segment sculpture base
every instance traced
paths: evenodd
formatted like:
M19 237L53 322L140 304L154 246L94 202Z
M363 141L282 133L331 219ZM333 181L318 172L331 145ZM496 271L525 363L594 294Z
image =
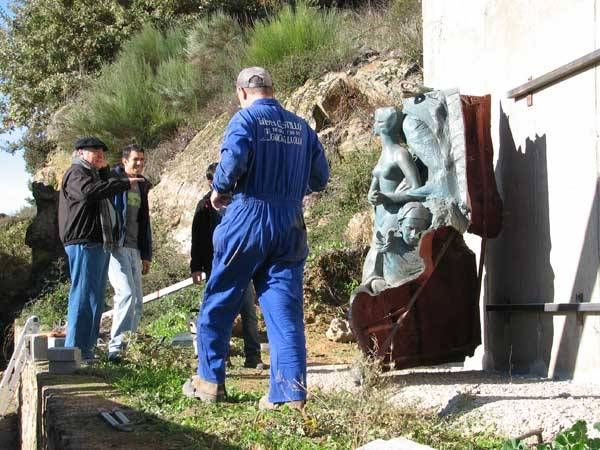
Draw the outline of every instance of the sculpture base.
M471 356L481 340L478 301L479 293L475 256L465 244L462 235L449 226L429 231L420 242L419 252L424 261L425 269L417 278L395 287L391 287L375 295L360 287L353 293L350 310L350 322L360 348L367 355L376 355L392 332L395 323L407 310L413 296L419 294L415 302L393 337L391 344L385 353L384 362L393 362L396 369L461 361L467 356Z

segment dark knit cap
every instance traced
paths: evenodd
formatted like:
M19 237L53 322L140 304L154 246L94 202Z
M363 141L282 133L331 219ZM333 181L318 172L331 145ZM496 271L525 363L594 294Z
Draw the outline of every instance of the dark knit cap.
M108 150L107 146L99 139L95 137L91 136L82 137L77 139L74 145L75 150L81 149L94 148L99 148L105 151Z

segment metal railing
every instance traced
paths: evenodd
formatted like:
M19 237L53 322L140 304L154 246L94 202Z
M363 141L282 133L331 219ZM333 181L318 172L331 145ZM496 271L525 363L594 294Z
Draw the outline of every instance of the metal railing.
M21 373L24 364L29 355L27 350L26 343L30 335L35 334L39 331L40 324L37 316L32 316L27 319L22 330L9 363L0 383L0 417L6 416L9 407L12 403L21 378Z

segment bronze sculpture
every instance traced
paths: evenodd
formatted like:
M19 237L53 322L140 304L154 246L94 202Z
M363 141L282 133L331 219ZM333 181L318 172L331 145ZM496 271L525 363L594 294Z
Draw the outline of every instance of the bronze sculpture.
M407 193L422 186L421 175L414 160L401 140L402 132L402 112L393 107L377 108L374 117L374 133L381 137L382 149L380 157L372 173L372 179L367 198L374 207L374 227L372 244L365 261L363 268L362 284L373 293L379 292L386 287L397 284L404 278L402 270L403 260L402 256L407 249L399 234L399 212L405 204L416 198Z
M474 232L484 237L494 237L499 231L501 207L493 176L491 141L489 135L490 111L490 97L465 97L455 90L427 92L405 100L402 109L392 107L376 109L374 130L381 138L382 152L374 171L368 195L369 202L373 204L375 217L372 244L364 263L361 285L351 294L350 320L353 331L362 350L400 368L431 363L458 361L471 354L480 342L478 302L479 290L474 255L464 242L462 234L473 225Z

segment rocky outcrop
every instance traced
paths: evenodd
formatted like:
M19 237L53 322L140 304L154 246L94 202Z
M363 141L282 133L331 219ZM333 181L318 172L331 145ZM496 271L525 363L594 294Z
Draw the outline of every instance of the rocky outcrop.
M207 166L214 161L218 161L220 146L224 129L229 119L228 114L224 114L205 126L192 140L183 151L179 153L167 163L161 175L161 182L150 191L149 201L152 216L163 223L171 232L171 236L178 242L180 251L188 255L191 242L191 226L196 204L208 190L205 174Z
M36 204L37 213L27 230L24 243L32 249L32 278L36 283L48 279L49 275L55 271L65 267L65 256L63 247L59 237L58 224L58 192L52 187L39 182L33 182L31 188Z
M334 342L345 343L352 342L355 340L351 329L347 320L342 319L338 318L334 318L331 322L329 327L326 333L326 337L330 340Z
M401 99L408 86L421 84L421 76L418 68L393 57L380 57L373 53L365 53L365 57L346 71L326 74L318 79L309 80L282 102L284 106L302 116L317 130L329 156L362 150L373 145L372 128L373 112L376 107L387 105L401 105ZM152 215L160 219L168 228L172 237L177 241L180 251L185 254L189 253L191 224L196 204L207 189L204 172L210 162L217 161L223 133L229 118L228 114L223 114L200 131L187 147L165 166L160 178L160 183L151 191L150 198ZM370 235L370 231L359 231L361 237L357 243L364 244L364 235Z
M70 151L65 151L60 149L56 149L50 153L43 168L36 172L33 177L33 181L59 189L62 179L64 174L71 164L72 155Z
M345 237L352 245L359 246L370 246L373 232L373 214L371 210L365 211L355 214L349 221L345 231Z

